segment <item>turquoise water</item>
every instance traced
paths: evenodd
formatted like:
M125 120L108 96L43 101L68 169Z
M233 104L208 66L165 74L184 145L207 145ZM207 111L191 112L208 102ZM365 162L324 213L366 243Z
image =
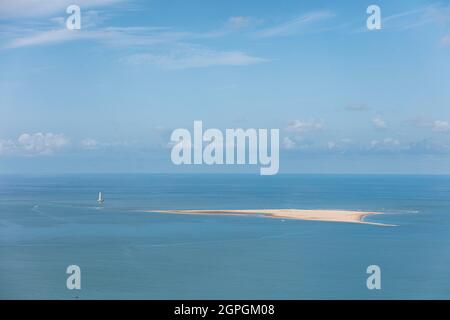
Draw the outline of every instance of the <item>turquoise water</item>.
M0 176L0 298L95 299L99 298L150 299L381 299L450 298L450 176L286 175L266 177L254 175L140 175ZM396 227L273 219L243 216L210 216L145 213L139 210L178 209L312 208L349 209L383 211L386 215L370 217L371 221L396 224ZM382 290L368 290L366 286L366 267L373 264L379 265L382 272ZM80 265L82 290L66 289L66 267L73 264ZM96 205L98 191L103 191L106 200L103 205Z

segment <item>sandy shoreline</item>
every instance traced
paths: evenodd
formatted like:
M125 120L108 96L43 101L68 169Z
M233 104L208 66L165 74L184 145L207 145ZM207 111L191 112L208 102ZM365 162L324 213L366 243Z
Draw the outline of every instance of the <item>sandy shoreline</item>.
M208 215L216 214L219 215L251 215L253 214L260 215L271 218L288 219L321 221L334 222L342 222L386 226L393 226L388 224L363 221L366 216L381 214L381 212L369 212L345 210L311 210L289 209L253 209L251 210L150 210L146 210L145 212L177 214L185 214Z

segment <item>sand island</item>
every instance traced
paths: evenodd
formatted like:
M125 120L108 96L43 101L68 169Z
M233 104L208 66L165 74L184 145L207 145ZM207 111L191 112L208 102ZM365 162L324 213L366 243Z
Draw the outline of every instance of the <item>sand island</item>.
M321 221L334 222L341 222L365 224L383 226L394 226L387 224L363 221L366 216L372 215L383 214L380 212L372 212L343 210L312 210L290 209L245 209L243 210L150 210L146 210L145 212L177 214L213 215L257 215L270 218L288 219Z

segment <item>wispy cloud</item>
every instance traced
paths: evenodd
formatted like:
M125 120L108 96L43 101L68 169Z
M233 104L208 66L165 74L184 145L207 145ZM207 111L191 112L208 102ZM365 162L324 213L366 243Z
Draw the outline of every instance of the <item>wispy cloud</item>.
M401 31L415 28L432 23L437 23L442 25L446 25L450 20L450 6L439 3L435 3L427 6L398 13L387 16L382 19L383 27L388 29Z
M202 47L196 46L182 46L182 47L167 53L162 54L154 53L144 53L132 55L126 59L128 63L137 64L149 64L168 69L177 69L198 68L214 66L240 66L256 64L268 61L267 60L259 57L252 56L240 51L217 51Z
M78 0L74 2L73 0L1 0L0 3L1 10L0 11L0 19L4 19L25 18L47 16L54 14L65 14L66 8L70 5L75 4L83 8L88 8L109 6L126 0Z
M305 30L306 27L315 22L325 20L334 17L334 14L329 11L315 11L299 16L294 19L278 25L261 30L256 33L256 36L262 38L278 36L288 36L296 34Z
M321 130L325 128L325 123L321 120L316 120L312 119L310 120L294 120L288 123L287 127L285 129L286 131L295 133L299 134L308 133L306 132Z
M70 31L66 29L59 29L57 30L53 30L35 33L31 35L16 38L8 42L5 46L5 48L16 48L30 46L58 43L63 42L80 39L86 39L93 36L89 33L83 33L76 31Z
M31 46L54 44L64 42L82 40L92 40L105 45L126 47L131 46L148 46L177 41L187 37L187 34L182 32L174 32L167 28L157 27L108 27L94 29L70 30L63 28L55 29L44 31L32 32L20 37L15 38L6 43L5 48L15 48Z
M228 19L226 26L227 27L234 29L241 29L257 25L262 23L263 21L262 19L254 18L255 17L241 16L233 16Z
M425 7L397 13L382 18L383 28L387 28L408 29L417 26L421 25L432 20L426 14L428 7Z
M224 36L256 23L256 19L238 16L232 17L219 29L205 32L196 32L176 31L169 27L102 27L98 25L104 20L96 11L92 12L88 11L85 15L89 18L84 22L81 30L69 30L65 28L63 18L54 17L50 19L50 26L40 26L39 30L28 29L11 31L7 36L3 48L10 49L25 47L48 45L77 41L90 41L102 45L123 48L123 53L126 57L120 60L135 64L150 64L169 69L177 69L198 68L214 66L244 66L266 62L266 59L254 56L239 50L215 50L194 43L204 39ZM137 48L146 51L127 55L130 47Z
M387 15L384 15L385 11L384 9L381 14L382 24L382 29L392 31L404 31L420 27L434 23L445 25L450 17L449 12L450 6L442 5L442 3L434 3L428 5ZM358 23L359 27L353 31L357 33L364 32L371 32L367 28L365 24Z
M228 25L233 28L241 28L249 26L250 22L251 21L249 17L239 16L232 16L234 17L230 17L228 21Z
M236 33L245 28L259 24L262 20L250 17L236 16L231 17L220 27L216 29L201 32L185 31L177 31L170 27L150 26L116 27L111 26L103 27L105 21L110 18L108 13L94 10L83 11L82 18L82 26L81 30L70 30L66 29L65 22L66 16L58 16L49 18L46 23L41 20L37 25L27 25L22 23L14 26L9 25L5 25L0 32L4 41L3 48L14 48L53 44L62 43L70 41L91 40L105 45L126 47L129 46L151 46L167 42L178 43L182 41L189 42L222 37Z

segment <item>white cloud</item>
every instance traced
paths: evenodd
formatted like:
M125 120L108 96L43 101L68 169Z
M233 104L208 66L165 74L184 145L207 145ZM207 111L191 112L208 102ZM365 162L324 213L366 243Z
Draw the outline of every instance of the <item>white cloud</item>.
M87 139L83 139L81 142L82 147L86 149L95 149L97 148L99 144L97 140L90 138L85 138Z
M434 132L443 133L450 132L450 125L449 121L439 120L430 120L429 118L417 117L410 121L412 124L418 127L429 128Z
M0 140L0 155L10 153L14 148L15 147L14 142L13 142L10 140Z
M450 125L448 121L445 121L437 120L432 123L432 131L437 132L450 132Z
M407 146L407 150L409 153L424 154L445 154L450 153L450 145L446 142L440 141L430 138L426 138L428 139L424 139L417 141L412 142Z
M302 120L295 120L290 122L286 128L286 131L293 132L301 134L311 131L313 131L322 130L325 126L324 122L321 119L320 121L314 120L300 121Z
M263 38L267 37L280 36L287 36L292 35L304 30L305 27L311 23L323 20L328 19L335 15L328 11L314 11L316 12L311 12L279 25L261 30L256 35Z
M123 1L121 0L75 0L77 1L69 0L0 0L0 19L24 18L46 16L57 13L64 14L66 13L66 9L70 4L75 4L83 8L99 7L111 5Z
M327 148L330 150L332 150L336 148L337 146L336 142L332 141L329 141L327 144Z
M351 147L353 142L351 139L347 138L341 138L343 139L328 141L326 145L326 148L331 151L345 151L350 147Z
M374 148L378 149L393 148L400 146L400 141L396 139L390 138L386 138L382 140L373 140L370 142L370 146L372 149Z
M12 142L10 151L22 153L35 155L42 154L52 154L55 150L60 149L66 146L70 143L69 139L62 134L46 133L42 133L33 133L32 134L26 133L21 134L16 141Z
M61 134L47 133L23 133L15 140L0 140L0 155L5 154L39 155L51 154L55 151L62 148L67 146L71 142L65 136Z
M384 119L383 119L379 116L378 116L372 119L372 121L373 125L378 129L383 129L387 128L387 125Z
M287 150L292 150L297 148L297 143L295 141L288 137L284 137L283 141L282 142L282 147Z
M237 51L217 51L201 47L186 47L180 50L176 50L163 54L155 54L151 53L137 54L130 56L127 61L134 64L143 64L147 63L168 69L178 69L197 68L215 66L241 66L261 63L267 61L265 59L249 55L243 52Z
M398 152L404 150L404 148L398 139L387 137L387 138L375 140L365 141L362 140L358 141L351 139L346 138L335 140L329 141L326 146L328 151L332 152L347 153L368 153L391 152Z

